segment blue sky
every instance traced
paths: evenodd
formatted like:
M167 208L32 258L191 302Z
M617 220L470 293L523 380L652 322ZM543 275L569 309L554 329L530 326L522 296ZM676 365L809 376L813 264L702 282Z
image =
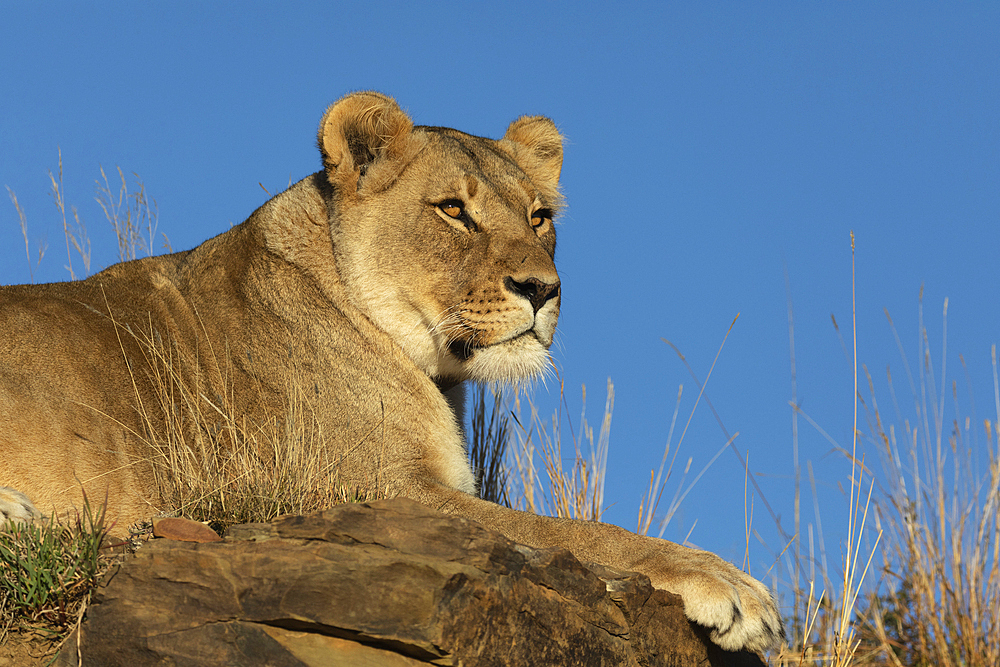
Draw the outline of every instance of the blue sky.
M680 383L683 422L698 393L682 363L661 338L672 340L703 379L733 318L739 313L706 392L749 461L769 502L789 528L792 516L790 379L786 275L794 309L798 396L803 409L842 445L850 446L853 373L829 316L849 332L851 319L851 229L857 238L858 352L884 390L886 364L900 368L900 356L882 309L890 311L912 365L916 363L920 287L932 354L940 362L943 299L948 298L948 376L957 381L964 412L970 383L979 419L995 418L990 346L1000 341L998 245L1000 217L1000 6L993 3L535 3L241 3L238 12L228 6L6 2L0 5L0 183L14 189L28 217L30 241L49 243L35 280L67 279L61 228L47 189L61 147L67 201L77 206L93 240L95 270L116 261L116 246L93 197L99 165L138 173L158 205L160 227L176 250L188 248L244 219L272 193L320 168L314 133L325 106L352 89L375 89L392 95L420 122L496 137L521 113L552 116L567 138L562 184L569 203L560 219L558 261L564 285L562 318L555 353L567 390L570 415L579 414L581 384L588 386L588 413L597 421L608 376L615 382L616 400L609 458L608 519L632 528L650 468L658 465ZM664 536L691 541L739 561L743 552L743 473L737 458L726 451L699 482ZM836 485L847 482L849 467L819 432L800 422L800 456L816 467L829 556L838 559L848 508ZM0 283L27 282L29 274L15 209L4 200L0 215ZM698 471L726 441L710 411L701 404L681 447ZM753 572L761 575L784 545L758 501L754 521L769 545L752 547ZM554 405L551 384L536 397L546 412Z

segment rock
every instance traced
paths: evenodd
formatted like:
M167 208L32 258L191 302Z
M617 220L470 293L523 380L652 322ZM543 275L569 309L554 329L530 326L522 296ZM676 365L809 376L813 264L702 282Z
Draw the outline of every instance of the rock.
M652 589L646 577L597 565L585 566L564 549L538 550L519 545L469 520L445 515L409 500L396 500L339 506L316 515L283 517L268 524L250 524L231 528L223 542L205 543L153 540L141 548L135 558L115 568L96 591L84 621L58 658L57 665L140 666L158 664L202 666L228 665L401 667L432 664L477 667L547 666L764 665L757 655L725 653L707 641L707 633L686 621L679 597Z
M153 521L153 537L164 538L182 541L203 543L221 541L221 537L210 527L204 523L181 517L166 517Z

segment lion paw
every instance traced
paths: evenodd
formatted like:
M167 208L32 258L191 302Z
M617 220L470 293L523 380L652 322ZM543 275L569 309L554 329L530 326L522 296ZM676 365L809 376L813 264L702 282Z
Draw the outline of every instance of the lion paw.
M690 620L709 629L710 639L725 650L733 651L745 649L761 653L775 646L784 638L783 625L776 605L770 591L759 581L711 553L691 550L682 572L672 572L661 585L653 584L682 596L685 614Z
M20 523L28 523L41 518L41 514L24 494L14 489L7 487L0 487L0 525L7 522Z

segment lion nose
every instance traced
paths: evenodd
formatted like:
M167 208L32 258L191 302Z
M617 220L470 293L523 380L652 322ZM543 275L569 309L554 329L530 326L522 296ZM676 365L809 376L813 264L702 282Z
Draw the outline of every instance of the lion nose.
M553 283L546 283L536 278L531 278L521 281L514 280L511 276L504 279L505 288L515 294L527 299L531 304L535 314L551 299L559 295L561 284L557 281Z

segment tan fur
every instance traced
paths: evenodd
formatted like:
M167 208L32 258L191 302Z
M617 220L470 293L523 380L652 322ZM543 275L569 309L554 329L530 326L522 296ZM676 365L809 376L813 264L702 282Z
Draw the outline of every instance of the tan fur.
M85 490L90 498L107 499L109 514L123 524L171 509L155 484L152 441L163 438L171 400L158 386L150 349L165 350L178 373L207 401L225 399L253 423L281 413L291 383L305 389L345 482L365 485L378 473L391 491L479 521L517 541L538 547L566 546L581 558L648 574L655 585L682 594L689 617L711 629L713 639L725 648L764 649L780 635L780 620L767 589L718 557L602 524L551 519L514 511L477 499L455 412L442 392L463 381L512 382L544 372L560 305L553 222L538 211L556 211L563 142L552 122L539 116L518 119L498 142L447 129L416 127L390 97L358 92L331 105L320 124L319 143L325 168L268 201L242 224L190 251L119 264L81 282L0 288L0 485L0 512L13 520L26 520L43 513L79 507Z

